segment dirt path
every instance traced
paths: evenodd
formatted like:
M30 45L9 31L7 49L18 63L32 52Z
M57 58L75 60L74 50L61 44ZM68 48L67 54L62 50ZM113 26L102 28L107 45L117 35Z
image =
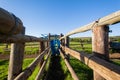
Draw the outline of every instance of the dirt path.
M60 56L51 56L51 61L48 73L47 79L45 80L64 80L65 77L64 72L61 67L60 60Z

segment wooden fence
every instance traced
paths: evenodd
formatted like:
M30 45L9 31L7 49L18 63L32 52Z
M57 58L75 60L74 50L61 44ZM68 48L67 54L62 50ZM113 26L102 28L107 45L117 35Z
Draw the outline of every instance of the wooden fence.
M120 22L120 11L118 11L114 13L99 19L98 20L93 22L89 24L76 29L70 32L69 32L64 36L60 38L61 42L61 45L62 51L63 49L67 56L68 54L70 55L81 61L85 64L89 66L92 70L93 68L94 74L94 80L119 80L120 78L120 66L115 65L111 63L110 64L109 57L109 49L108 45L109 43L108 41L109 25L112 25L117 23ZM74 34L84 32L89 30L92 30L92 52L91 56L90 54L81 53L73 50L69 48L69 36ZM76 78L75 80L77 80Z
M1 42L6 43L13 43L11 44L10 59L9 65L8 76L8 80L27 80L27 79L32 73L36 67L40 62L41 65L40 70L38 76L36 76L36 80L40 80L38 79L41 78L41 74L43 73L44 69L45 66L50 55L50 53L49 40L47 40L39 38L33 36L19 35L11 35L13 36L8 36L6 37L8 38L4 39L1 37L0 36ZM40 46L39 53L40 53L35 59L26 69L22 70L23 68L22 69L23 60L24 52L25 42L40 42ZM44 61L43 57L47 54L47 57L45 61ZM45 47L45 43L46 41L48 45L46 46Z
M27 80L27 79L32 73L38 64L41 64L40 70L37 76L36 75L36 80L39 80L41 77L42 72L43 74L44 68L50 55L50 49L49 45L50 33L48 39L40 38L32 36L26 35L25 34L25 27L23 25L22 21L17 17L13 14L12 14L5 10L1 8L0 9L0 42L3 43L11 43L10 59L9 62L8 76L8 80ZM41 43L38 45L40 46L39 50L39 54L35 59L27 68L23 70L22 66L23 64L23 60L25 49L24 51L25 45L26 42L37 42ZM47 56L45 62L43 58L46 54ZM47 43L46 47L45 44L45 43Z
M99 19L89 24L74 30L66 34L65 36L61 35L60 41L61 39L61 48L60 52L74 80L79 80L76 74L72 68L69 63L69 55L70 55L81 61L85 64L89 66L94 72L94 80L119 80L120 78L120 66L115 65L109 62L109 54L108 41L108 37L109 27L107 26L120 22L120 11L119 11L112 14ZM47 61L50 56L50 48L49 46L50 34L48 39L39 38L32 36L25 35L25 29L23 26L22 22L19 20L17 20L18 18L6 11L0 8L0 14L4 15L4 17L0 17L0 20L4 19L4 26L2 25L0 25L0 42L3 43L12 43L11 46L10 60L8 74L8 80L26 80L32 73L37 65L40 63L41 68L40 69L38 74L35 79L35 80L39 80L40 79L45 67ZM90 55L83 53L78 52L73 50L69 48L69 36L78 33L88 31L88 30L92 30L92 52L94 52ZM24 53L25 42L40 42L40 53L30 65L24 70L22 70L23 59ZM47 57L45 61L44 61L43 57L47 54ZM13 23L9 25L5 22ZM45 43L46 41L48 45L46 46L45 47ZM16 27L19 27L20 29L15 28ZM8 18L8 20L6 16L10 17ZM12 30L14 30L15 31L10 31ZM10 35L8 35L9 33L10 32ZM17 24L18 22L19 24L19 25ZM5 25L6 23L8 25ZM13 25L14 23L16 25ZM19 32L16 31L19 30ZM13 27L11 26L15 26ZM15 29L13 29L14 27ZM11 21L12 20L14 21ZM18 21L15 21L16 20ZM4 27L5 26L5 29Z

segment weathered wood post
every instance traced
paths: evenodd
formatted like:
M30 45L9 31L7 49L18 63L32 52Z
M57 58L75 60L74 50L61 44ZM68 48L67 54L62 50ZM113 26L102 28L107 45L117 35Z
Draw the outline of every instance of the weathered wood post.
M40 48L39 51L40 49L40 54L45 50L45 46L44 41L41 41L40 44ZM42 58L42 60L40 62L40 67L41 67L44 61L44 58Z
M80 38L80 44L83 51L84 49L83 40L81 39Z
M65 43L64 39L61 39L61 45L64 45ZM60 36L61 37L65 36L61 33Z
M8 76L8 80L14 80L14 79L18 74L22 72L22 67L23 61L24 51L25 43L12 43L11 46L10 59L9 65ZM20 33L24 35L25 33L25 27L23 27L23 31Z
M50 45L50 32L48 35L47 47Z
M66 38L65 36L65 46L68 47L69 47L69 42L70 44L69 40L70 40L68 35ZM69 61L70 57L69 53L66 53L67 60Z
M92 49L94 56L101 58L105 60L109 60L109 54L108 41L108 37L109 27L104 25L105 26L101 26L93 27L93 31L92 42L92 47L93 51ZM94 80L104 80L106 79L101 76L101 75L94 71Z
M68 36L66 37L65 38L65 46L69 47L69 36Z

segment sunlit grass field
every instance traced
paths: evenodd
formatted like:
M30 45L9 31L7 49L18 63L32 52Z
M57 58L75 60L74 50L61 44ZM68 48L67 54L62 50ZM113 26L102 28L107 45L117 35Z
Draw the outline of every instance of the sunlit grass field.
M37 42L28 42L30 43L26 43L25 46L25 54L29 54L27 55L33 54L37 54L39 51L39 43ZM10 54L10 50L11 46L12 45L8 44L8 47L7 49L6 46L7 44L4 44L0 43L0 54Z
M91 69L86 65L83 64L83 63L76 59L72 57L70 57L70 63L73 68L75 71L80 80L93 80L93 73L92 69ZM86 44L88 43L83 43L84 50L82 47L80 43L78 42L70 42L70 48L71 48L78 51L84 51L86 53L91 54L92 52L92 46L90 43ZM7 80L8 68L8 64L9 64L8 60L0 60L0 80ZM63 73L67 75L65 75L65 80L73 80L66 66L65 65L64 60L63 62L62 57L60 61L60 62L62 70L65 72ZM33 53L26 53L29 54L35 54L35 52L39 50L39 45L37 42L35 46L34 43L32 47L31 44L27 44L26 49L26 51L33 51ZM28 59L24 59L23 69L25 69L34 59L35 58L32 58ZM38 72L40 67L39 68L39 64L31 76L28 80L34 80ZM113 60L113 63L117 65L120 65L120 60ZM5 45L2 46L0 46L1 51L0 49L1 52L3 47L4 46L5 48ZM46 70L48 70L47 68Z
M9 61L7 60L0 60L0 80L7 80L8 72L8 67ZM31 58L29 59L25 59L23 63L23 69L24 69L35 59ZM31 77L30 76L28 80L34 80L35 76L36 76L39 69L38 65L37 67L33 73Z
M75 71L80 80L93 80L93 73L92 69L91 69L86 65L78 60L72 57L70 59L70 63L73 68ZM83 45L83 49L80 42L70 42L70 48L71 48L78 51L84 51L86 53L91 54L92 52L92 46L89 42L89 44L84 43Z

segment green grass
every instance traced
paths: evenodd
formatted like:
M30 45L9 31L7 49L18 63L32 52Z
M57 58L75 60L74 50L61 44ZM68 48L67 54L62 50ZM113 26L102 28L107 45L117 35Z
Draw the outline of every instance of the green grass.
M33 42L29 43L26 43L25 50L25 54L29 54L27 55L32 54L37 54L39 51L39 43L37 42L31 43ZM6 48L6 44L0 44L0 54L10 54L10 46L11 48L10 43L8 47L9 50L6 50L5 46Z
M9 64L8 60L0 60L0 80L7 80L8 68L8 64Z
M70 63L73 68L75 71L80 80L93 80L93 70L89 68L89 67L78 60L72 57L70 59ZM75 50L80 51L84 51L86 53L91 54L92 52L92 44L88 44L84 43L83 45L84 49L83 50L79 42L70 42L70 47Z
M70 63L78 77L79 77L80 80L93 80L93 73L92 69L89 68L89 67L78 60L72 57L70 60Z
M120 60L116 59L114 59L113 61L112 59L113 64L118 65L120 66Z
M90 44L84 43L83 44L84 49L83 50L79 42L70 42L70 47L75 50L80 51L84 51L86 53L91 54L92 52L92 44L88 43Z
M27 55L33 54L37 54L39 51L39 47L27 47L26 45L25 50L25 54L29 54Z
M52 56L50 59L50 66L48 70L48 73L47 80L73 80L69 71L68 72L68 68L66 66L64 60L60 57L62 56Z
M73 80L73 79L69 71L68 70L67 66L66 66L64 61L61 57L60 63L63 71L64 71L65 79L63 80Z
M9 61L7 60L0 60L0 80L7 80L8 73L8 69ZM30 59L25 59L23 63L23 69L24 69L35 59L32 58ZM37 75L37 74L39 70L39 66L37 66L35 70L31 76L31 78L30 76L28 80L34 80L36 75Z
M39 66L37 66L32 74L28 79L29 80L34 80L37 75L37 74L39 70ZM31 58L29 59L25 59L23 63L23 71L34 59L35 58Z
M81 80L93 80L93 74L91 69L78 60L72 57L70 60L70 63L73 68L77 74L80 79ZM70 47L75 50L80 51L85 51L83 52L91 54L92 52L92 44L84 44L84 48L86 48L84 50L82 49L80 43L78 42L70 42ZM119 60L115 59L117 60L112 60L112 63L116 65L119 65L120 67L120 60Z

